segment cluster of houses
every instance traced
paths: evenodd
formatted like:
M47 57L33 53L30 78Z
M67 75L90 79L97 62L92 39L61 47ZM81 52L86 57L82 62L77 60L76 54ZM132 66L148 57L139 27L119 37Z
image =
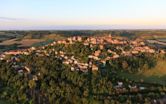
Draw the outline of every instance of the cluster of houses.
M64 64L68 65L71 67L71 71L80 70L87 73L88 69L92 69L93 71L97 71L99 66L96 64L94 64L92 60L98 61L99 62L105 64L107 60L115 59L120 57L123 56L128 56L137 55L137 54L146 52L147 53L154 53L159 52L154 49L153 49L148 46L146 46L144 42L140 41L132 41L113 38L111 35L105 35L103 36L87 37L75 36L62 40L54 41L53 43L40 47L37 48L33 47L27 49L12 51L4 52L4 53L0 55L0 60L4 60L7 55L13 55L15 58L15 56L20 54L29 55L33 52L37 55L40 56L45 56L43 55L49 56L51 52L55 52L55 56L57 56L62 59ZM88 56L88 58L92 61L90 61L86 63L80 62L73 56L75 55L71 56L67 55L65 52L61 51L57 51L54 49L52 49L46 50L48 46L54 46L58 44L63 44L67 45L77 43L75 42L80 42L86 46L88 46L91 48L92 48L97 45L99 46L99 49L94 51L93 53ZM110 45L115 45L115 49L120 50L120 53L117 52L110 49L109 50L108 48L107 53L112 55L111 56L109 55L104 58L105 59L98 57L101 56L102 52L105 48L105 46ZM129 50L125 50L124 47L125 46L129 46L130 48ZM166 54L164 50L160 50L160 53ZM28 68L23 68L26 69Z
M136 55L140 53L155 53L159 52L160 53L165 54L165 50L156 51L156 50L145 45L145 43L141 41L135 41L123 40L115 39L110 35L106 35L108 36L93 37L89 37L85 38L78 36L76 36L68 38L65 40L54 41L53 43L40 47L33 47L26 49L11 51L5 52L1 54L0 55L0 60L4 60L7 62L11 62L12 64L12 68L18 72L19 73L30 73L31 71L31 69L26 65L24 65L16 64L20 61L18 56L22 54L27 56L32 54L33 53L40 57L45 56L50 56L50 54L54 53L53 55L61 60L62 60L63 64L70 66L70 70L73 71L78 71L87 72L90 70L94 71L98 71L100 66L96 62L100 63L100 65L105 65L107 60L113 60L118 58L122 56L129 56ZM88 55L89 62L81 62L73 55L71 56L69 55L65 52L60 50L60 51L55 50L54 48L49 48L49 49L46 47L54 46L58 44L63 44L68 45L73 44L76 42L81 42L86 46L90 46L88 47L92 48L97 45L99 48L93 52L94 53ZM127 87L123 84L124 83L119 81L114 87L115 91L118 93L124 93L128 91L128 89L132 92L136 92L147 89L146 88L146 87L134 85L128 85ZM112 55L109 55L104 58L100 58L100 57L102 53L105 48L105 46L110 45L110 44L115 45L115 49L120 50L120 53L110 49L107 49L106 53ZM38 76L40 76L40 72L38 75L33 75L29 74L30 78L34 80L38 80ZM129 50L125 50L123 46L130 46L130 48ZM9 55L13 56L8 59L5 58Z
M126 84L125 86L123 82L119 81L118 81L116 85L115 84L114 88L117 94L118 93L123 93L128 92L128 90L131 92L135 92L142 91L147 89L148 88L143 85L140 85L132 83L131 84L127 84L127 87Z
M98 70L98 68L94 63L93 65L92 61L86 62L88 63L79 62L79 60L75 58L75 56L74 55L70 56L68 56L65 52L61 51L57 51L53 50L51 51L55 51L54 52L56 56L57 57L62 60L63 64L69 65L72 72L73 71L77 71L88 72L89 69L93 69L91 70L96 71Z
M77 36L69 38L65 41L66 40L58 41L57 43L59 44L72 44L76 42L82 42L84 45L89 46L92 48L97 45L99 46L99 49L97 50L93 53L88 56L89 59L94 59L92 60L99 61L101 63L105 64L107 60L109 60L118 58L122 56L129 56L136 55L140 53L154 53L159 52L154 49L149 47L148 45L147 47L143 41L132 41L126 40L112 39L114 38L110 35L106 35L108 36L89 37L88 37L85 39L81 38L83 37ZM71 70L78 70L80 69L84 71L89 67L92 67L92 70L98 70L97 65L94 65L90 63L81 63L77 60L73 58L66 60L63 63L72 65ZM102 59L98 56L101 56L102 52L106 45L109 45L107 44L112 44L117 46L115 48L120 50L121 52L122 53L118 53L112 50L108 49L107 52L108 53L112 54L112 56L108 56L103 59ZM124 50L123 46L130 46L131 48L130 50L126 51ZM163 54L165 54L165 51L163 50L158 51ZM51 43L52 46L56 44L56 43L55 41L52 45ZM75 66L77 67L72 67Z

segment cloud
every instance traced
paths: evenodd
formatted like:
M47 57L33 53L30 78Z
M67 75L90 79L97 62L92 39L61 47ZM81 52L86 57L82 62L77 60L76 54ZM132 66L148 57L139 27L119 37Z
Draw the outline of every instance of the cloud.
M5 21L18 21L23 20L25 19L17 18L5 17L0 17L0 20Z

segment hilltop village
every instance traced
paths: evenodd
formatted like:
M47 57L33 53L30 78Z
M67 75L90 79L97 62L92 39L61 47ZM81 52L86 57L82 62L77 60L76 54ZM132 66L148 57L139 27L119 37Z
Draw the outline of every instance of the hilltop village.
M121 102L126 102L123 99L128 99L132 102L135 102L135 98L139 96L143 100L136 100L144 103L146 99L144 99L144 94L148 95L152 92L155 94L148 101L157 102L159 98L163 96L165 89L159 85L155 84L145 83L143 79L138 82L120 77L118 75L118 71L125 71L131 73L135 73L141 70L150 69L156 65L156 58L154 57L161 55L161 56L165 55L165 50L157 49L147 46L145 41L137 40L132 40L121 38L113 37L110 35L105 35L103 36L93 36L85 37L77 36L69 37L63 40L58 40L44 46L38 47L33 47L26 49L17 50L9 51L5 52L0 55L1 67L1 74L6 76L2 77L2 79L6 80L7 84L6 86L12 86L12 88L18 88L19 92L23 90L22 87L23 87L27 94L23 96L22 100L26 102L33 97L31 96L36 96L36 103L46 102L48 98L50 102L54 100L49 97L54 97L60 99L64 97L66 101L70 101L69 96L63 94L70 92L70 89L78 98L77 94L81 94L80 98L85 98L86 100L88 96L93 95L94 99L98 100L97 95L104 99L111 99L117 103L116 97L114 97L118 95L118 99L123 98ZM52 90L56 92L57 96L51 94L51 92L44 92L48 90L48 91ZM20 87L21 88L16 87L21 82L24 86ZM10 79L12 74L17 77ZM131 93L130 97L127 97L129 93ZM9 80L5 79L8 75ZM78 90L74 93L75 88ZM63 86L64 83L68 87ZM21 100L13 100L17 102ZM119 95L124 94L124 97ZM136 96L138 92L140 95ZM21 78L16 80L15 78ZM12 80L15 80L13 84ZM6 92L4 89L4 95ZM101 95L97 94L101 92ZM8 73L6 75L3 73ZM2 87L1 82L0 87ZM102 85L104 87L101 89ZM74 85L75 87L71 87ZM103 93L107 93L106 95ZM5 95L1 96L4 97Z
M0 60L5 60L5 57L9 55L12 55L11 59L15 59L20 60L15 57L21 54L26 55L31 55L29 54L34 53L38 56L48 56L51 54L49 53L54 53L55 57L57 57L63 61L63 63L71 66L71 71L79 70L83 72L87 72L90 67L92 70L93 71L97 71L99 66L100 65L105 65L108 60L112 60L116 59L120 57L127 56L135 56L141 53L147 53L152 54L156 53L165 54L165 51L163 50L157 50L145 45L145 42L138 40L140 41L132 41L121 39L115 39L110 35L105 35L107 36L89 37L84 37L78 36L70 37L65 40L54 41L54 42L45 46L39 47L32 47L28 49L21 50L17 50L5 52L4 53L0 55ZM88 55L87 58L90 59L86 62L83 62L75 57L74 55L69 54L62 50L58 50L58 51L53 48L47 48L49 47L53 47L57 45L64 45L66 46L71 45L76 43L81 43L85 46L90 46L88 47L92 50L97 47L99 49L95 49L95 51ZM113 45L112 50L108 48L111 45ZM25 69L30 72L30 68L29 70L25 65ZM11 60L7 60L8 63ZM101 63L101 64L95 64L97 63Z

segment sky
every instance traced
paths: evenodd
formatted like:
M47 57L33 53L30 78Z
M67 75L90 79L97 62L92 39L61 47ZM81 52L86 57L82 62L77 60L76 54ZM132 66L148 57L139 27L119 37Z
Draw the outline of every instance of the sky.
M166 29L166 0L0 0L0 30L21 29Z

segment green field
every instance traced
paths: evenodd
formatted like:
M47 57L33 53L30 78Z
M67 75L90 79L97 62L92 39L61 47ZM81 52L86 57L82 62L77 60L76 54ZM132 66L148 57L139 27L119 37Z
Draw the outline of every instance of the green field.
M166 66L166 60L162 59L164 60L161 59L159 60L158 60L157 64L154 68L141 71L142 72L135 73L131 73L123 71L119 71L116 73L118 73L117 75L122 78L126 78L130 80L133 80L139 82L141 80L142 80L147 83L151 83L155 84L166 85L166 69L165 64Z
M146 83L153 84L166 85L166 75L161 77L156 75L156 76L154 75L150 76L146 76L142 74L135 74L126 72L118 71L118 75L117 73L118 77L124 78L130 80L137 81L135 82L140 82L142 80Z

